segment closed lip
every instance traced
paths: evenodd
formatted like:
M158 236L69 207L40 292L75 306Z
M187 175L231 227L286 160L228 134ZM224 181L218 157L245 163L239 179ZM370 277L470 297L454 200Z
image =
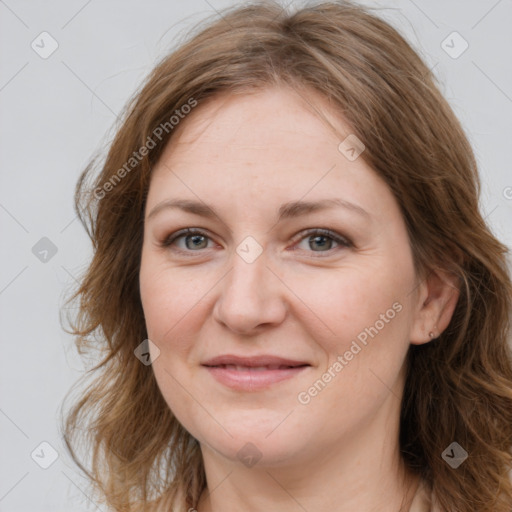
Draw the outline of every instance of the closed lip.
M225 354L206 360L202 365L212 377L226 387L239 392L253 392L262 391L281 382L289 380L305 371L311 365L305 361L270 355L242 356L230 354Z
M209 359L202 363L203 366L212 367L224 367L228 365L238 367L254 368L259 367L259 368L266 367L270 369L282 369L309 366L311 365L305 361L291 359L270 355L242 356L227 354Z

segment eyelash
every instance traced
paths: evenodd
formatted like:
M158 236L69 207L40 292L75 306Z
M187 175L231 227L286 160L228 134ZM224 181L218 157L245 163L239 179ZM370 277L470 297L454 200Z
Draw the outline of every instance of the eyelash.
M354 246L352 242L347 238L327 229L317 228L311 228L302 232L302 235L297 242L298 243L305 239L314 235L318 235L330 238L340 246L324 251L307 251L313 253L327 253L328 257L332 255L332 251L336 249L349 248ZM170 248L174 242L183 236L187 236L200 235L211 240L211 237L203 230L196 228L186 228L171 234L164 239L160 244L163 247ZM201 250L195 251L172 248L173 251L192 257L194 256L189 253L202 252ZM313 257L323 257L325 256L315 255Z

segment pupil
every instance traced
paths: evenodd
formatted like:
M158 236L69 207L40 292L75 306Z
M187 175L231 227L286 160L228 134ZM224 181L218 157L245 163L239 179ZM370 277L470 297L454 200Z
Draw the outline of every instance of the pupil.
M205 241L200 239L204 239L204 236L202 235L193 235L193 236L189 238L189 240L192 239L192 242L194 246L196 248L200 246L202 241Z
M313 243L317 243L319 239L320 240L324 239L324 243L321 242L319 243L320 247L325 247L327 241L327 237L322 235L320 235L313 238ZM313 246L310 242L310 246L313 250L314 248Z

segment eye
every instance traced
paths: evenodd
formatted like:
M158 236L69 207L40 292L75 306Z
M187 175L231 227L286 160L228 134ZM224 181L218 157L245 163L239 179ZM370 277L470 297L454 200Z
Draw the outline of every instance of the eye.
M330 252L337 248L345 247L346 248L354 246L347 238L341 236L330 230L317 228L308 230L302 233L302 237L297 245L299 245L304 242L307 242L307 246L300 249L312 252L332 253ZM339 246L333 248L333 244L337 244ZM295 246L292 250L296 250Z
M180 252L198 252L198 250L207 248L209 237L206 233L201 230L194 228L186 228L170 235L164 239L160 244L164 247L177 246L176 250ZM180 245L175 242L183 240L184 243Z

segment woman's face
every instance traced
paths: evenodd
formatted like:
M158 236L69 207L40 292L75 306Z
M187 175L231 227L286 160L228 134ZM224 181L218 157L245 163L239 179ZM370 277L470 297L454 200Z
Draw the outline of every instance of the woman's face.
M214 451L234 461L272 465L312 460L337 448L344 449L360 436L374 436L397 428L404 377L404 361L416 323L419 300L411 250L402 214L388 186L356 155L361 148L341 139L298 95L283 87L248 95L218 97L198 107L181 124L153 172L147 202L140 279L141 296L153 358L153 370L164 398L177 419L201 444L204 451ZM307 99L326 112L330 109L323 99L312 93ZM346 124L326 114L346 137L351 133Z

